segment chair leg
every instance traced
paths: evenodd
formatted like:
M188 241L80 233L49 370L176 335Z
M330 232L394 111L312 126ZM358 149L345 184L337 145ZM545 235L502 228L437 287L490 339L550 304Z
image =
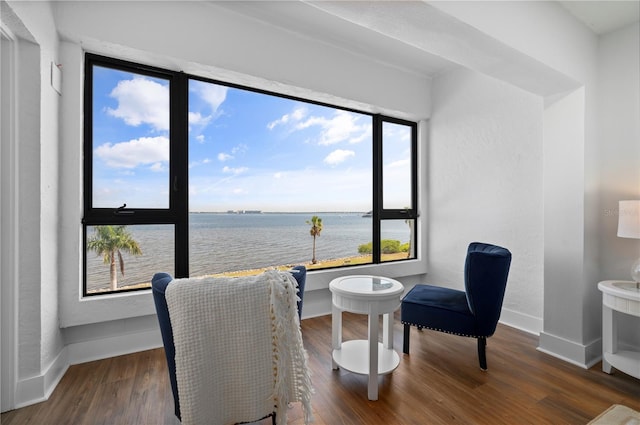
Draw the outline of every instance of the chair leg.
M403 353L408 354L409 354L410 336L410 325L406 324L404 324L404 328L403 347Z
M481 370L485 371L487 370L486 351L486 337L478 337L477 340L478 354L479 362Z

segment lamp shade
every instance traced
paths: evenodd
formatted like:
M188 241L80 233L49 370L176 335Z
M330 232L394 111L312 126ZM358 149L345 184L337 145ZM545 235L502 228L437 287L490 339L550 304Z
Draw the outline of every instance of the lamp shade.
M624 200L619 202L619 215L617 236L622 237L640 239L640 200Z

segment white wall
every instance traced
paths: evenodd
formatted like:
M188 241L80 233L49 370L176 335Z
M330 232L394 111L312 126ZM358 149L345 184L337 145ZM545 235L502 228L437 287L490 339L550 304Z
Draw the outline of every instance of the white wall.
M599 138L602 142L599 146L599 164L601 177L599 183L599 189L602 193L599 215L599 232L602 243L602 250L600 270L600 279L630 279L630 266L634 259L640 257L640 246L636 240L615 237L617 230L617 212L619 200L640 199L640 94L640 26L636 24L606 35L599 42L599 68L598 85L600 104L599 120L601 124L599 130Z
M600 141L598 152L599 174L598 190L601 195L598 213L598 239L601 243L598 267L598 280L615 279L630 280L630 267L634 260L640 257L640 241L626 238L617 238L618 200L640 199L640 24L635 24L603 36L599 41L598 64L599 133L598 137ZM622 342L640 347L640 334L636 320L628 316L619 318L624 325L620 326Z
M584 89L581 88L549 105L544 112L544 161L543 172L544 194L544 280L545 284L544 301L544 329L540 338L540 346L543 351L556 354L580 364L585 363L585 349L582 336L584 315L583 302L585 294L584 251L585 242L584 229L584 151L585 123L584 108L585 100Z
M15 326L17 333L16 361L17 367L15 404L19 405L25 400L40 400L46 398L54 383L60 378L66 366L58 360L63 348L62 334L58 324L58 223L59 219L58 176L59 165L58 148L59 96L49 83L51 62L57 63L58 42L50 4L39 2L3 2L3 22L17 37L16 82L17 87L14 107L17 108L14 139L6 142L14 144L17 161L15 165L16 209L17 240L12 252L3 252L17 267L16 281L5 284L13 284L17 299Z
M512 263L504 302L503 321L536 333L541 330L543 307L543 252L542 119L543 103L542 98L500 81L469 70L458 70L436 78L433 83L431 130L429 139L428 220L429 283L464 289L463 268L467 245L474 241L492 243L506 247L512 252Z
M544 128L544 241L545 245L544 268L544 323L540 341L540 349L582 366L588 366L596 362L601 354L601 330L600 326L601 296L597 290L598 274L601 250L598 231L600 214L599 201L601 194L597 188L602 171L599 165L599 147L606 142L598 138L598 112L600 104L597 94L598 37L554 2L434 2L436 7L527 55L557 70L576 83L545 97Z

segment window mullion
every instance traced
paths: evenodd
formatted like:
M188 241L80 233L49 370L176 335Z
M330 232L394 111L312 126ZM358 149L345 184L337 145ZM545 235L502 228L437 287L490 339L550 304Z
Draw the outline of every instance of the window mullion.
M382 125L383 121L381 115L373 115L373 196L372 231L372 261L375 265L381 262L381 224L383 199L382 174L383 167L382 160L383 160L382 153Z
M178 73L174 79L170 98L171 124L170 142L172 159L171 164L171 180L170 185L171 201L171 208L175 211L177 218L175 226L175 273L178 278L189 276L189 240L188 229L189 225L188 200L188 78L184 73Z

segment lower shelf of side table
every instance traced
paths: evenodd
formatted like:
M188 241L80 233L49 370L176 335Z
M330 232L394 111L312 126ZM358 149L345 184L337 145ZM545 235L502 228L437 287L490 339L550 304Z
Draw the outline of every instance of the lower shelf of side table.
M369 342L366 340L350 340L342 343L340 349L333 350L333 359L338 366L350 372L360 374L369 375ZM399 356L395 350L384 348L383 343L378 343L378 375L388 374L398 367L400 359Z
M604 356L606 361L615 368L623 372L636 378L640 379L640 352L634 351L619 351L615 353L604 352Z

